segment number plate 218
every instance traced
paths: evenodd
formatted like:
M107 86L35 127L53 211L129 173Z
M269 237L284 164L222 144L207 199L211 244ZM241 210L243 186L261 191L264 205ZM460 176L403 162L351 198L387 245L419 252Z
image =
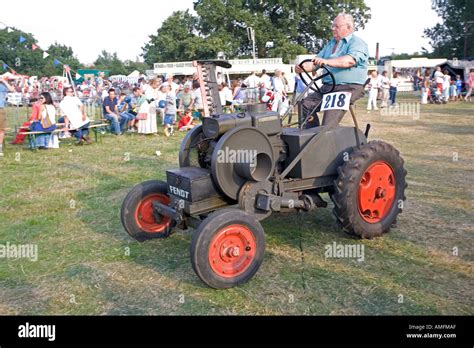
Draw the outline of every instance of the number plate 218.
M351 97L352 93L348 92L333 92L335 93L330 93L323 95L323 98L321 107L321 111L332 110L347 110L349 109Z

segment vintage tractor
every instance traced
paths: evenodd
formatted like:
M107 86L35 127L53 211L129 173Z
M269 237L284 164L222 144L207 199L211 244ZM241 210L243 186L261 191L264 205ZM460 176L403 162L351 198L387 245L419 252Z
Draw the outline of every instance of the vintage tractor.
M187 134L182 143L179 153L179 168L166 171L167 181L150 180L137 185L127 195L121 208L121 220L127 232L138 241L169 237L175 229L194 228L190 253L192 266L200 279L211 287L221 289L240 285L254 276L263 260L265 248L264 231L260 223L274 212L289 212L308 211L328 205L321 195L326 192L334 203L333 211L337 222L345 232L361 238L372 238L387 233L403 207L406 173L403 160L393 146L381 141L367 141L369 125L364 133L359 131L352 104L349 108L356 127L327 127L303 128L307 120L298 119L298 127L283 126L285 117L266 109L266 104L248 105L245 111L224 115L219 99L216 80L216 66L227 68L231 65L224 61L195 61L202 83L202 93L210 117L205 117L202 124ZM328 75L334 80L329 69L323 67L323 74L307 83L307 90L318 90L317 81Z

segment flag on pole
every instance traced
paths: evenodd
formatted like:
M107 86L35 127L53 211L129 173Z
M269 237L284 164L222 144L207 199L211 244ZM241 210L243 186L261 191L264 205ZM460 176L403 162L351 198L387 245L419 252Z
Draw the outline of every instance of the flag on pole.
M32 45L32 50L34 51L39 48L37 45L33 44Z
M19 37L19 42L22 43L27 40L22 36Z
M43 52L43 59L47 58L49 55L47 52Z
M54 59L54 63L53 61L54 65L58 65L61 63L56 59Z

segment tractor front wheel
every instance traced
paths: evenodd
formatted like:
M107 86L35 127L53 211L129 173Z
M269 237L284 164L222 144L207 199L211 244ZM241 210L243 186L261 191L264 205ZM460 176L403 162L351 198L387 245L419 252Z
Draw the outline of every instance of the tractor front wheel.
M158 201L164 204L170 204L170 199L167 193L167 185L164 181L152 180L137 184L128 194L123 201L121 211L121 220L124 227L129 235L138 241L142 242L146 240L157 238L166 238L172 233L173 227L173 223L169 217L161 216L157 216L153 208L153 202Z
M354 151L347 162L338 169L339 176L334 185L334 191L331 195L334 205L333 211L339 224L345 232L363 238L373 238L389 231L397 216L402 211L405 198L404 190L407 186L405 178L407 173L404 167L404 162L399 153L393 146L381 141L373 141L361 146Z
M212 288L225 289L243 284L252 278L259 268L263 260L265 248L264 230L259 222L252 215L237 209L223 209L210 214L201 224L193 235L191 247L191 260L193 268L201 280Z

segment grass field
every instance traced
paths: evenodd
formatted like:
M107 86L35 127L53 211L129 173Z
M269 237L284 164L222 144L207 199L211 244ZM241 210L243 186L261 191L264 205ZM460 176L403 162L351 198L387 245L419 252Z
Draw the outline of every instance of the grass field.
M24 147L7 146L4 158L0 160L0 244L34 244L38 246L38 260L0 258L0 315L30 314L111 315L225 315L229 314L286 315L382 315L474 314L474 278L473 274L474 218L473 210L474 180L474 103L422 106L419 116L381 116L379 112L366 113L364 99L357 104L361 128L369 121L372 125L370 139L383 139L399 149L406 163L408 185L405 209L398 219L398 227L382 238L361 241L348 236L338 229L329 208L299 215L274 215L262 223L266 231L267 248L264 262L256 276L244 286L223 291L207 288L193 272L189 258L189 248L192 230L176 233L167 239L138 243L131 239L121 226L119 213L122 200L134 184L150 179L164 179L165 170L177 166L178 147L183 134L167 139L161 134L157 136L126 135L121 137L104 136L103 143L79 147L62 143L61 149L33 152ZM345 244L363 243L366 260L325 258L325 246L334 242ZM400 102L416 102L412 97L400 95ZM16 111L9 110L11 126ZM344 123L350 125L350 117L346 116ZM158 149L162 154L159 158L155 153Z

